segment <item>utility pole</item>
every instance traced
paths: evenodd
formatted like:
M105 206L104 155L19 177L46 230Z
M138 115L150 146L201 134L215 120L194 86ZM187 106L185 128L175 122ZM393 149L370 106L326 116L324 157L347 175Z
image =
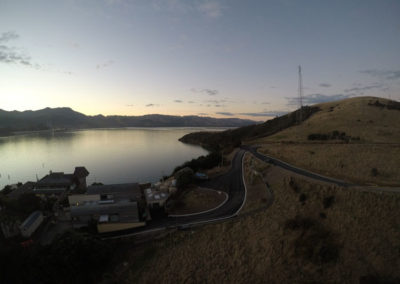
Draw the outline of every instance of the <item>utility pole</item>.
M302 80L301 67L299 64L298 69L298 87L299 105L300 109L299 110L299 119L298 123L300 124L302 120L302 113L303 101L302 103L303 97L303 87Z

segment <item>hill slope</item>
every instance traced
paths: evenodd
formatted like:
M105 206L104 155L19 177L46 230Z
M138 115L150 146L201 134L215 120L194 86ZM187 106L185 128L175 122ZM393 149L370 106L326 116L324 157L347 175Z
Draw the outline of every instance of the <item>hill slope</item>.
M180 139L182 142L202 145L209 148L229 148L244 144L260 145L260 152L279 158L292 164L321 174L339 178L356 183L369 183L383 185L399 185L400 171L400 102L374 97L357 97L334 102L313 105L302 109L302 122L298 124L300 109L288 114L268 121L264 123L216 133L199 132L186 135Z
M299 122L300 119L299 110L267 121L261 124L253 125L248 126L216 133L206 132L199 132L187 134L179 140L185 143L196 144L202 145L207 148L217 148L236 147L244 140L253 139L261 137L265 137L277 133L282 130L292 126ZM302 108L302 115L301 117L302 121L306 120L314 114L319 111L319 107L306 107L308 106Z
M398 102L376 97L358 97L339 101L313 105L321 110L301 125L296 125L269 137L264 141L299 141L310 141L307 137L311 134L329 134L334 131L345 132L347 136L355 138L359 137L361 142L384 143L400 142L400 103Z
M175 116L154 114L141 116L102 116L104 115L88 116L68 108L46 108L38 111L8 111L0 110L0 134L9 134L14 131L25 131L67 128L68 129L90 128L109 127L197 127L238 127L256 123L255 121L232 118L227 118L221 119L208 117L190 116Z
M294 165L325 175L335 177L356 183L386 185L392 186L400 184L399 178L400 174L400 103L380 98L368 97L360 97L341 101L316 105L321 110L301 124L293 126L271 136L253 140L246 143L261 145L259 151L281 159Z

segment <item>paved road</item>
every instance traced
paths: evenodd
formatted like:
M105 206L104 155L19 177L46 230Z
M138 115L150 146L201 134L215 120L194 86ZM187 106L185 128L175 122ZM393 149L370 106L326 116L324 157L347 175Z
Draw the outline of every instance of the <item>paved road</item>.
M246 151L250 152L256 157L264 162L272 164L301 175L320 181L338 185L339 186L356 188L359 186L344 181L324 176L293 166L275 158L259 153L256 146L249 146L243 145L233 158L231 168L229 172L209 181L199 182L200 186L223 191L229 194L228 200L223 206L213 211L202 214L184 217L166 217L148 222L145 227L128 230L106 235L104 237L122 237L153 230L159 230L167 228L183 228L198 223L206 223L235 217L238 213L243 205L245 200L246 190L244 184L242 170L242 165L243 157ZM369 188L363 187L362 190L371 191L387 191L400 193L400 189L390 188L376 188L378 187ZM273 195L270 191L270 202L273 203Z
M103 235L103 236L108 237L126 236L139 233L146 231L176 227L181 228L188 227L196 223L206 223L235 217L245 201L245 188L242 173L242 162L245 150L241 149L235 155L232 161L231 167L229 171L211 180L198 182L198 185L202 187L209 188L226 192L228 195L228 200L224 205L215 210L208 212L191 216L179 217L163 217L147 222L146 226L144 227L127 230Z
M321 175L299 168L296 167L286 163L278 159L268 156L262 154L257 151L258 147L254 146L245 146L245 145L241 147L242 149L248 151L254 155L254 156L263 161L280 167L295 173L311 178L321 181L330 183L345 187L352 186L353 184L344 181Z

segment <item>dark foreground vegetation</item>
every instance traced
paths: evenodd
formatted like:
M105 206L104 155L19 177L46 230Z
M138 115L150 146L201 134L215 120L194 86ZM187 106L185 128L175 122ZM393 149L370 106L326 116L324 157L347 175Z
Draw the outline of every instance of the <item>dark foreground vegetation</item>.
M94 283L101 278L104 270L109 265L114 247L112 243L103 241L100 239L89 234L70 231L59 237L49 246L32 245L28 247L23 247L18 243L10 241L6 242L0 241L0 283Z
M313 133L308 135L308 140L320 140L324 141L329 140L341 140L346 142L347 143L351 141L352 140L360 140L360 137L353 137L348 135L347 136L345 132L341 132L336 130L330 133L326 134L317 133Z
M194 172L201 170L209 169L219 165L221 162L221 153L216 151L214 151L205 156L201 156L195 159L193 159L182 164L182 165L178 166L174 169L173 174L174 174L180 170L187 167L191 168Z

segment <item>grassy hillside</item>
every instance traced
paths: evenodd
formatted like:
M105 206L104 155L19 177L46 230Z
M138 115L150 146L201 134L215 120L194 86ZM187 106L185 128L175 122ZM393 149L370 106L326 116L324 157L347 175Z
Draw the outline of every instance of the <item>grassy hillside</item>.
M400 196L398 192L382 191L373 187L350 187L344 188L316 181L294 174L275 166L265 164L246 153L244 164L245 181L247 185L247 202L238 218L222 223L171 233L164 238L125 252L123 265L119 265L105 278L105 282L144 283L158 282L169 283L218 283L400 283ZM227 145L231 147L230 141L238 139L247 144L261 144L260 152L268 153L294 164L320 173L361 183L370 183L392 185L398 184L400 175L400 108L397 102L368 97L316 105L316 111L300 124L296 124L296 115L290 114L282 119L276 119L260 128L245 128L214 136L212 142L228 139ZM195 143L207 142L208 134L197 134L188 137Z
M400 254L400 196L392 193L383 193L354 191L320 183L316 184L300 177L292 175L278 168L258 166L256 159L252 164L261 169L273 192L274 202L268 209L225 223L210 225L190 231L173 233L165 238L147 245L143 252L132 250L125 258L124 266L119 266L116 274L108 277L114 281L128 283L136 282L141 283L160 282L167 283L200 282L217 283L373 283L397 283L400 279Z
M225 148L233 148L239 146L242 141L272 135L281 131L298 123L300 119L299 110L273 119L260 124L251 125L216 133L217 132L198 132L187 134L179 140L185 143L196 144L201 145L206 148L216 149ZM303 107L301 119L306 120L314 114L319 111L319 107Z
M259 139L254 139L246 143L261 145L260 152L274 156L295 165L323 174L351 181L357 183L387 185L399 185L400 167L400 103L380 98L362 97L335 102L316 105L321 110L301 124L293 126L273 135Z
M371 143L387 143L400 142L400 103L381 98L369 97L358 97L339 101L313 105L321 110L301 124L288 128L266 138L262 141L277 141L281 142L286 141L305 142L309 142L308 137L311 134L328 134L334 131L345 132L347 136L354 138L360 138L360 142Z

